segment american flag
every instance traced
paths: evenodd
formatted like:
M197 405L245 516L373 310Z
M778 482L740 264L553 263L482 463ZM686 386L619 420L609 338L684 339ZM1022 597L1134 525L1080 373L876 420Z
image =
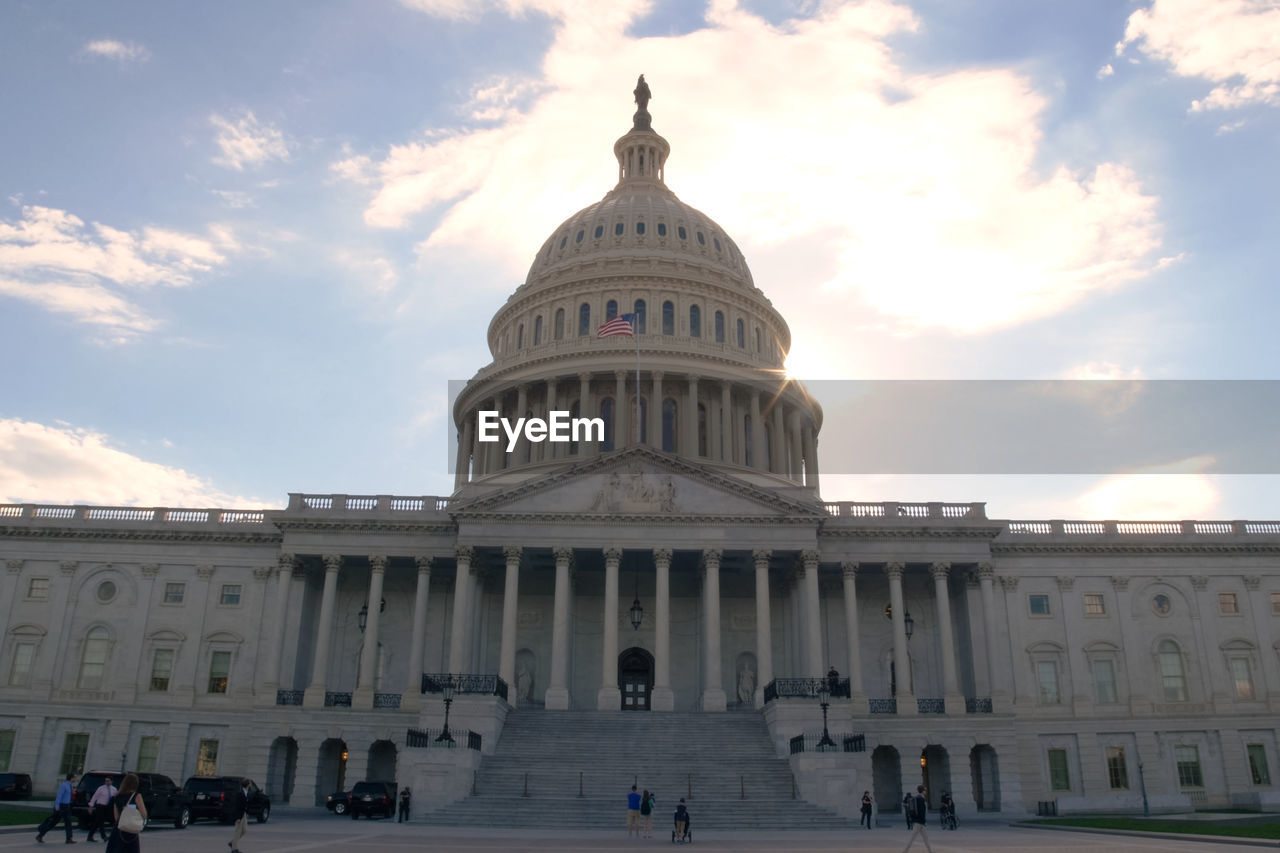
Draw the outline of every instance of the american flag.
M618 315L600 326L597 333L598 339L610 336L634 336L633 325L636 315L632 313Z

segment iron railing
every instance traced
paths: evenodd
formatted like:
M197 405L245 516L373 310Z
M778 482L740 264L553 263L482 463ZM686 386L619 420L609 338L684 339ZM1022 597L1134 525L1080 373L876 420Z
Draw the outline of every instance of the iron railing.
M917 698L917 708L919 714L945 714L945 700L938 698Z
M782 698L803 698L818 699L819 688L825 685L828 689L832 699L851 697L850 679L806 678L778 678L766 684L763 695L765 703Z
M450 732L451 740L439 740L444 729L426 729L408 728L406 734L406 746L413 748L458 748L465 735L465 744L467 748L478 751L482 749L482 736L478 733L471 731L454 730Z
M446 673L429 674L422 674L421 693L443 693L445 680L452 678L454 694L493 695L508 700L508 686L504 680L496 675L469 674L453 675Z
M868 700L870 714L897 714L897 698L882 699L872 698Z
M375 693L373 699L373 709L398 709L401 707L402 695L398 693Z
M822 733L804 733L790 738L790 754L794 755L805 752L835 752L856 753L865 751L865 735L861 734L839 733L828 733L833 744L819 748L822 738Z
M965 703L965 710L967 714L973 714L977 713L988 714L993 713L992 698L966 698Z
M325 707L345 707L350 708L352 705L352 692L338 692L326 691L324 703Z
M302 706L305 691L293 690L277 690L276 703L279 706Z

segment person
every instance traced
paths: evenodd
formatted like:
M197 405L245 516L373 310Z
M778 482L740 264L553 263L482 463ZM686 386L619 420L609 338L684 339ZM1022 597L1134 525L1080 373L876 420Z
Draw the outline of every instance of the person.
M650 791L646 789L642 792L640 811L643 833L644 838L652 838L652 814L653 808L656 803L656 799Z
M911 793L904 794L902 805L907 827L910 831L913 825L914 805L914 799Z
M640 821L641 795L637 792L637 787L633 785L628 796L628 812L627 817L628 839L633 833L639 839L641 826Z
M409 788L405 787L400 793L399 802L399 811L398 822L408 822L409 820L411 793Z
M907 853L912 847L917 837L922 839L928 853L933 853L927 830L927 804L924 796L926 790L923 785L918 785L915 797L908 796L912 803L912 809L911 818L915 828L902 852Z
M674 823L675 829L674 836L676 841L680 843L685 843L688 839L688 833L690 820L684 798L680 798L679 803L674 813Z
M53 806L53 813L38 826L36 839L38 843L44 843L43 835L55 828L60 820L65 823L66 843L74 843L71 809L71 805L75 782L77 777L75 773L68 773L64 781L59 784Z
M139 834L126 832L120 829L121 816L128 808L137 809L145 823L147 812L143 798L138 794L139 778L135 773L127 773L123 779L116 797L113 802L113 817L116 825L107 845L107 853L140 853Z
M240 784L240 788L235 797L232 815L234 825L232 839L228 844L231 849L231 853L239 853L238 842L247 834L249 795L252 783L250 779L244 777Z
M871 824L873 799L869 791L864 791L861 802L861 816L860 825L865 824L869 831L872 827L872 822Z
M945 829L950 821L954 829L955 807L953 799L949 792L943 792L940 802L941 822Z
M833 697L839 693L839 686L840 680L838 670L832 665L827 672L828 690Z
M95 831L99 833L103 841L107 839L106 825L110 815L111 803L118 792L112 782L111 777L106 777L102 784L97 788L88 803L90 813L86 841L94 841Z

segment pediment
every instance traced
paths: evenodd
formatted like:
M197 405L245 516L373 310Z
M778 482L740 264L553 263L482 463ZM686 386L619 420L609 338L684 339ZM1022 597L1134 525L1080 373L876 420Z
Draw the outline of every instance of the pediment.
M450 506L450 512L459 518L487 516L549 516L588 519L634 518L667 519L711 518L747 520L816 520L824 516L821 504L784 495L692 462L640 447L581 463L555 474Z

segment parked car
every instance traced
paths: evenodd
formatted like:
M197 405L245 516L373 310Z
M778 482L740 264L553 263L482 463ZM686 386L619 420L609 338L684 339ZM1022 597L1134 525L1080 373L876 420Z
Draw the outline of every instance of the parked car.
M366 782L358 782L351 792L348 810L353 820L359 818L362 813L371 820L376 813L387 818L393 817L396 812L397 787L395 782Z
M178 787L170 777L156 773L139 773L139 790L148 813L147 826L170 820L175 828L184 829L189 825L191 818L190 800L182 788ZM118 771L90 771L83 773L72 795L72 814L76 817L81 828L87 828L90 813L88 802L94 792L108 777L117 788L124 775Z
M0 773L0 799L25 799L30 797L32 792L32 780L30 775L21 773Z
M347 791L338 791L328 795L326 799L326 807L336 815L345 815L349 809L350 803L351 792Z
M242 776L220 776L212 777L192 776L185 781L183 789L190 799L192 820L203 819L215 819L224 824L232 823L236 797L241 789ZM271 804L269 796L255 784L251 783L247 808L248 814L256 819L258 823L264 823L270 818Z

